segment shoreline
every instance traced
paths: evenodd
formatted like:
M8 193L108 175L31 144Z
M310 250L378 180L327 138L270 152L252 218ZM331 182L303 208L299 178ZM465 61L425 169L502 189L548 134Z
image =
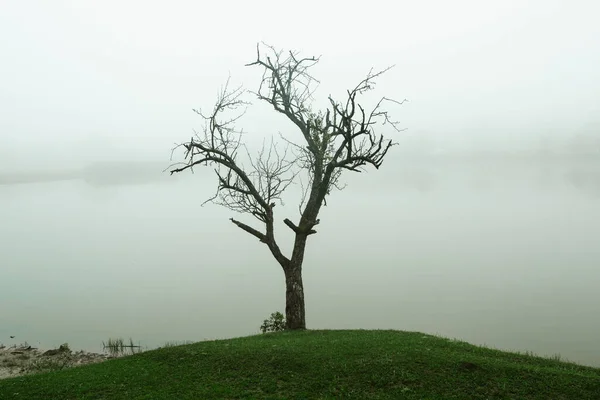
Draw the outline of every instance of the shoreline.
M66 343L54 349L41 349L24 343L17 345L15 344L10 346L0 345L0 380L8 378L71 368L83 365L93 364L120 357L126 354L105 354L90 352L82 350L76 351L72 351Z

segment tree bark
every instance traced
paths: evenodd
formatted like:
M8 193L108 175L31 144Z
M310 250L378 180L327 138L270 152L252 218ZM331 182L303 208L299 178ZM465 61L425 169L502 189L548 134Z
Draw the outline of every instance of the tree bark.
M290 263L289 267L284 270L286 281L286 329L291 330L302 330L306 329L305 311L304 290L303 286L301 265L294 265L294 263Z
M305 222L307 213L305 212L302 218L296 234L291 257L286 265L282 265L283 267L286 280L286 329L291 330L302 330L306 329L304 290L302 276L302 269L308 234L306 231L312 227L305 226ZM318 211L318 209L311 209L311 211Z

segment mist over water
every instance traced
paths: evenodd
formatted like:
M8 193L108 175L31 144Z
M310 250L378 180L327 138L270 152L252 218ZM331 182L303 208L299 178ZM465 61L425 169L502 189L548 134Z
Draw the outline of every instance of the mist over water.
M349 328L419 330L495 347L553 355L591 365L600 365L598 268L600 224L599 187L571 184L569 172L574 168L548 165L515 168L511 163L497 164L495 173L485 172L478 162L413 162L411 167L399 161L367 175L347 175L348 188L333 194L323 212L317 235L311 237L304 268L308 324L310 328L342 329ZM234 214L215 205L199 206L212 192L214 179L206 168L196 174L178 175L159 183L93 186L83 180L0 186L0 208L2 212L0 302L3 306L0 336L16 335L14 340L49 347L68 342L73 347L100 351L101 342L116 336L130 337L151 348L167 341L223 338L257 333L260 322L275 310L284 310L284 275L263 245L228 221ZM292 238L282 223L277 226L280 246L289 252ZM277 211L279 220L298 215L291 201ZM600 164L584 166L589 176L600 175Z

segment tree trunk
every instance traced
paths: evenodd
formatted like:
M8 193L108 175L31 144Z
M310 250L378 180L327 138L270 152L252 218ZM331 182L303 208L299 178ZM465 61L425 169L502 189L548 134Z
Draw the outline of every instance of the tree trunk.
M305 310L304 293L302 277L302 264L296 265L292 264L284 270L285 274L286 282L286 329L293 330L302 330L306 329Z

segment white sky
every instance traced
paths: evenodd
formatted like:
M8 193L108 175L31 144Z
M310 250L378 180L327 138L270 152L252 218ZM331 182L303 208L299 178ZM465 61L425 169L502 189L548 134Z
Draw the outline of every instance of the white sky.
M231 72L233 81L254 90L261 71L243 66L254 59L256 42L263 40L278 47L324 57L315 72L322 83L319 93L323 99L330 93L341 95L370 69L396 65L381 81L377 93L411 101L395 115L408 130L405 135L428 134L456 146L467 136L471 144L524 143L540 134L568 134L598 123L600 107L600 3L593 1L373 1L366 2L306 1L299 3L252 1L203 2L199 1L64 1L2 0L0 16L0 108L0 150L4 162L32 164L34 154L57 163L73 160L105 158L114 153L116 158L168 158L172 143L184 140L202 124L191 108L211 107L219 87ZM267 113L246 123L249 130L267 134L278 133Z

